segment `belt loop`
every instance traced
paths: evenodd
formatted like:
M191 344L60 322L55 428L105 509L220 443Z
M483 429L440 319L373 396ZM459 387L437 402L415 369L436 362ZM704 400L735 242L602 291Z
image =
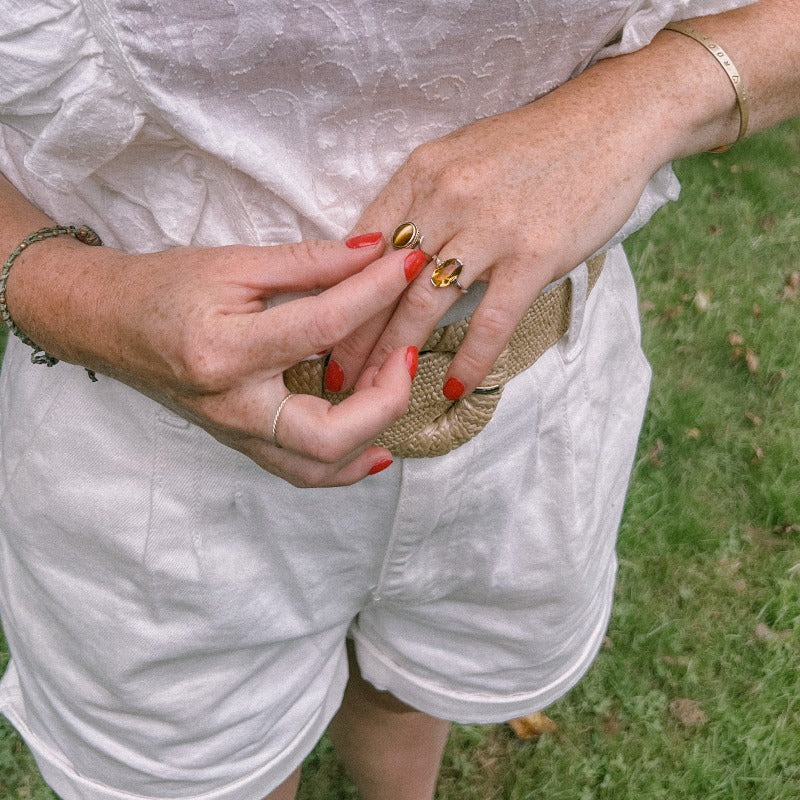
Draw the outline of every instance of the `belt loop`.
M588 268L585 262L570 272L567 278L571 284L571 297L570 320L568 329L563 342L562 354L565 361L570 361L577 357L581 350L581 344L580 335L583 323L589 286Z

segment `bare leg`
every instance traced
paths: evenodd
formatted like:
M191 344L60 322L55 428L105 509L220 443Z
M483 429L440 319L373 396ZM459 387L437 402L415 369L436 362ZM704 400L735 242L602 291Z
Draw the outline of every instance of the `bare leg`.
M335 747L364 800L432 800L442 757L449 730L449 723L432 717L410 707L387 692L378 691L361 676L349 642L350 677L342 705L330 726L329 733Z
M277 788L267 796L264 800L294 800L299 783L300 773L299 768Z

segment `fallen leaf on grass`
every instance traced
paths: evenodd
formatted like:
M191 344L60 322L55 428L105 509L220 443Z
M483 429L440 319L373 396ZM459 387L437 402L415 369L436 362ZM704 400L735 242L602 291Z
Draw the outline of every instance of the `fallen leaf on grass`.
M734 558L728 554L725 554L719 561L720 567L731 574L734 574L740 571L742 564L740 559Z
M528 740L537 739L545 734L554 733L558 730L557 724L541 712L536 712L525 717L519 718L509 721L509 725L519 739Z
M731 346L735 347L739 347L744 345L744 337L740 333L733 331L735 332L729 332L728 337L728 341Z
M756 626L754 633L757 639L772 643L786 641L791 635L791 631L775 631L763 622L759 622Z
M786 376L786 371L782 369L770 374L767 382L769 386L777 386L785 380Z
M746 411L745 414L746 419L755 427L758 427L762 425L763 421L761 417L750 411Z
M764 453L763 449L759 446L753 446L754 454L751 460L750 464L757 464L761 462L764 457Z
M658 439L653 447L648 451L647 456L648 461L655 467L661 468L664 463L661 457L665 450L664 442L660 439Z
M800 288L800 271L793 271L786 279L783 289L782 300L793 300L797 299Z
M751 526L746 529L745 536L753 546L771 549L785 544L784 540L771 535L763 529L755 526Z
M697 440L701 438L702 434L699 428L691 428L686 431L686 437L688 438Z
M711 305L711 292L702 290L698 290L694 297L694 304L698 311L707 311Z
M785 536L800 533L800 524L790 524L787 523L774 526L773 531L776 534Z
M708 722L708 717L701 707L700 702L685 698L678 698L670 702L669 707L669 714L681 725L688 728L694 728L699 727Z
M612 714L602 719L602 728L604 733L608 736L613 737L619 735L623 729L622 721L617 714Z
M666 664L672 666L688 667L691 662L688 656L668 656L666 655L661 657L661 660Z
M755 374L757 372L759 364L759 356L751 348L747 348L745 358L748 370L751 374Z

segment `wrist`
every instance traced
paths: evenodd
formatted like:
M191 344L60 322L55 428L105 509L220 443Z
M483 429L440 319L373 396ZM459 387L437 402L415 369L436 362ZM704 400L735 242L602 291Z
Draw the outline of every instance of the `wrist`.
M589 70L610 87L609 105L620 109L621 114L635 117L641 146L647 149L647 157L653 172L667 162L736 141L740 125L740 116L736 93L727 74L704 46L688 37L672 31L661 31L647 47L633 53L599 62Z
M13 331L27 344L34 348L34 363L52 365L62 360L96 369L105 363L102 329L113 330L115 326L104 324L103 317L109 310L108 299L114 296L108 280L112 276L108 266L114 251L107 248L93 247L69 235L54 234L51 238L26 237L7 275L5 301L7 314L13 322Z

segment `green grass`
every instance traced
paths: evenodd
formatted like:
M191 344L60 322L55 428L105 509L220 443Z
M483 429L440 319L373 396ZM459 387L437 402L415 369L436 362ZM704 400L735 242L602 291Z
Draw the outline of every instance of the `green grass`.
M568 696L547 710L559 730L532 743L516 741L506 726L457 726L450 740L440 783L439 800L692 800L800 800L800 320L800 290L794 300L787 279L800 268L800 120L752 138L723 156L700 155L678 165L684 188L682 200L665 210L627 246L639 280L645 348L656 374L620 538L620 570L616 606L606 644L587 678ZM50 798L18 737L6 726L0 730L0 797L14 800ZM304 800L356 798L325 739L308 761L300 796Z

